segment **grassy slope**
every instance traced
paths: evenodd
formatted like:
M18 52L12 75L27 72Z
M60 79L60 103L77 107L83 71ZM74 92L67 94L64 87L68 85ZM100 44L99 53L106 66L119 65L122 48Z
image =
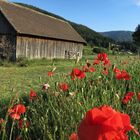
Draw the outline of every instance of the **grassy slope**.
M56 72L62 72L70 71L73 66L75 66L75 61L73 60L55 60L55 62L54 63L51 59L50 61L46 60L31 60L28 62L29 66L27 67L19 67L12 65L9 67L0 67L0 88L1 100L5 99L6 98L11 98L11 96L15 96L16 93L19 93L23 95L26 94L28 94L29 90L33 88L34 89L40 89L40 86L41 88L43 84L48 82L48 78L47 73L49 71L53 69L51 68L57 67Z
M140 117L139 113L140 111L139 104L136 98L136 94L140 91L139 80L140 70L140 60L133 56L110 56L112 63L116 65L120 68L128 71L132 78L129 82L129 91L134 91L135 93L134 98L126 105L122 105L122 99L126 91L126 85L125 81L121 80L119 81L115 79L111 69L108 76L104 76L101 74L102 66L95 66L97 70L95 73L90 73L86 75L89 77L81 81L73 82L67 74L71 71L71 68L75 66L74 62L64 61L58 61L52 64L45 65L39 65L39 61L36 65L33 61L31 66L21 68L16 66L7 68L5 67L0 67L0 79L1 103L6 99L16 95L17 93L20 95L29 97L29 93L30 89L34 89L39 95L42 87L43 83L49 83L51 86L50 90L44 95L48 95L45 101L41 100L37 100L31 106L29 115L27 116L30 122L31 127L29 132L32 139L36 139L61 140L66 140L71 133L76 131L77 127L86 111L96 106L100 106L104 104L109 105L118 110L129 114L133 125L140 130L139 123ZM60 92L57 84L61 82L66 82L70 84L70 92L76 92L76 96L66 96L66 93ZM51 78L47 76L47 71L51 70L55 65L57 68L55 74L55 76ZM138 140L134 133L130 133L131 135L131 140ZM60 96L54 96L53 93L55 92L59 92ZM90 81L94 81L90 87L89 83ZM84 62L83 60L81 64ZM125 62L126 64L122 64Z
M83 65L84 65L86 58L91 59L92 62L93 56L85 56L84 58L79 64L75 65L75 61L73 60L56 60L52 61L51 59L50 61L43 59L45 60L30 60L28 63L29 66L27 67L19 67L15 66L7 67L0 67L0 89L1 99L9 98L10 97L16 93L24 94L28 94L29 90L33 88L35 89L39 89L39 88L42 84L47 83L48 79L47 72L51 70L52 70L53 67L56 67L56 73L63 72L61 73L67 72L69 71L70 73L72 67ZM119 61L121 61L127 58L129 56L121 56L120 58L119 56ZM114 61L114 57L116 57L117 56L112 56L111 60L112 58ZM139 62L135 62L134 64L138 63ZM133 57L132 55L132 59L133 61Z

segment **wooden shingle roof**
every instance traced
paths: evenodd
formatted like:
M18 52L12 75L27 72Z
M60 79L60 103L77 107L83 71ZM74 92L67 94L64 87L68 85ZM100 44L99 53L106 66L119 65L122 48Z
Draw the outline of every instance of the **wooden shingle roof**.
M77 42L86 43L84 39L76 32L68 22L60 20L55 18L41 13L34 10L29 9L19 5L7 2L0 1L0 10L9 22L17 32L17 33L22 34L32 35L36 36L45 37L51 38Z

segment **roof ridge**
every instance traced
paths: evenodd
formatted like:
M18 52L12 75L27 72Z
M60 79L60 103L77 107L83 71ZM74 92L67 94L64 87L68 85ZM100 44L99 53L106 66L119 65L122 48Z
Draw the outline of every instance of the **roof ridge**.
M53 19L58 20L62 22L64 22L68 24L69 24L68 21L67 21L54 17L40 12L30 8L22 6L23 5L19 5L15 3L11 2L5 2L11 4L12 4L18 7L20 7L24 9L26 9L41 15L49 17Z

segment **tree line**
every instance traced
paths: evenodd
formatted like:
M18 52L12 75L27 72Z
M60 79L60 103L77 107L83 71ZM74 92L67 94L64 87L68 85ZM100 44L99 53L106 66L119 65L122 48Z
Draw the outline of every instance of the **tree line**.
M140 23L136 28L134 33L133 31L132 38L133 36L133 41L131 42L119 42L118 44L120 45L120 49L126 50L130 50L130 51L135 53L140 52Z

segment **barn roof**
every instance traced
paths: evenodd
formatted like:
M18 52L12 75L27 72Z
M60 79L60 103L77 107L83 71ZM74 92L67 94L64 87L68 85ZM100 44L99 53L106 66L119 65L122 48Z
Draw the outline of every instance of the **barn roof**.
M28 8L23 7L13 3L6 2L0 1L0 11L2 12L9 22L17 32L18 33L22 34L33 35L42 37L46 37L50 38L59 39L70 41L80 42L82 43L86 43L84 39L76 32L68 22L52 17Z

